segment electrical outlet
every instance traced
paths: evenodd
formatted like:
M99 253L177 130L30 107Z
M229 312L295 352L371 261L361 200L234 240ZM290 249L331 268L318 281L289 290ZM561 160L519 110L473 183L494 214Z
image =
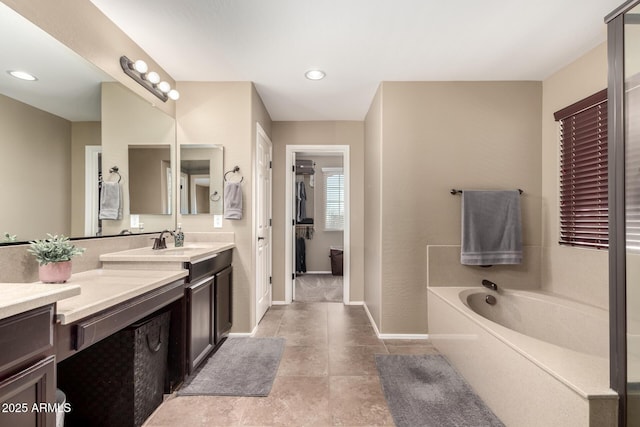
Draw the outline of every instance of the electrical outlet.
M223 219L222 215L214 215L214 228L222 228L222 219Z
M139 215L133 214L131 215L130 216L130 228L139 228Z

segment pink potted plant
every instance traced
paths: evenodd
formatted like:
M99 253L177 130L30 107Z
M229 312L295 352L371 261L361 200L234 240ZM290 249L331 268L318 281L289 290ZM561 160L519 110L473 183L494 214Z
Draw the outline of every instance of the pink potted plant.
M68 237L48 234L48 239L38 240L31 241L29 251L34 255L39 264L39 274L40 280L44 283L64 283L70 278L72 269L71 258L76 255L81 255L85 249L77 247L71 243Z

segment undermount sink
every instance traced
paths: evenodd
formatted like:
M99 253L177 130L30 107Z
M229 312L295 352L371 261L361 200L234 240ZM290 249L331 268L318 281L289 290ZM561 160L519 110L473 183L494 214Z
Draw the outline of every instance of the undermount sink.
M100 260L104 262L114 261L121 262L148 261L156 262L160 261L193 262L199 259L213 255L217 253L234 247L235 245L229 242L195 242L186 244L182 247L171 247L164 249L154 250L150 247L139 248L101 255Z

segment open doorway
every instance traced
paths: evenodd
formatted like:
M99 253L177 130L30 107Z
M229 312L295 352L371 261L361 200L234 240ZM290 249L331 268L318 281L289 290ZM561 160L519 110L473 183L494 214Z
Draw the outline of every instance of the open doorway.
M293 301L308 302L349 302L349 146L287 146L287 158L286 201L287 224L292 224L287 229L285 240L285 255L288 260L285 271L286 284L285 291L285 300L289 303Z

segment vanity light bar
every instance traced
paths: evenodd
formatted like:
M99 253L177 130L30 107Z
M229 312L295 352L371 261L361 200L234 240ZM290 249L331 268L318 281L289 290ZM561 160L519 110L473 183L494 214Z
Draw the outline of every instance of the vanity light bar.
M152 71L149 73L147 65L143 60L132 61L125 56L121 56L120 61L121 67L125 73L160 99L165 102L169 99L175 100L179 99L179 93L176 89L171 89L170 84L165 81L160 81L160 77L157 73Z

